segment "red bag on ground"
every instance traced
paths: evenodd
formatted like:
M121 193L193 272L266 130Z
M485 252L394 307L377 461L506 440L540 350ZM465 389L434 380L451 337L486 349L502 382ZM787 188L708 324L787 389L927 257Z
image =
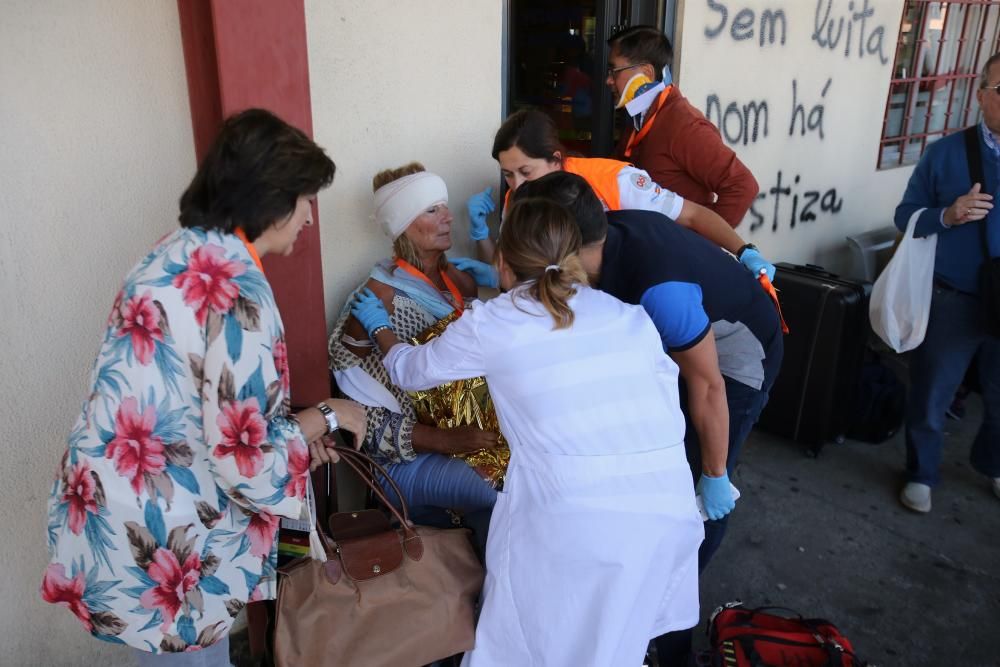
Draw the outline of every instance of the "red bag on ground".
M710 619L709 634L711 649L711 665L719 667L862 667L866 664L855 656L851 643L834 625L824 619L808 619L793 611L781 607L743 608L739 601L729 603L715 610ZM770 611L780 611L787 615L778 615Z

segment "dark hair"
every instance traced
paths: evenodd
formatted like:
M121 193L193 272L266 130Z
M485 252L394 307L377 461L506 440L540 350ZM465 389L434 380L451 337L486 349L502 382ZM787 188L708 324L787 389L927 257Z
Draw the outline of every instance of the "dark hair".
M994 65L1000 62L1000 51L990 56L984 64L981 72L979 88L983 88L987 86L989 82L988 78L989 76L989 69Z
M576 293L576 283L587 283L587 277L578 255L581 244L580 234L568 210L552 201L539 198L520 199L512 206L502 226L497 245L498 252L519 282L533 281L527 289L529 295L543 305L555 322L554 329L567 328L573 324L574 314L567 301Z
M655 79L661 81L663 68L672 63L673 52L670 41L662 31L652 26L644 25L639 25L631 27L613 35L606 42L611 49L616 49L618 53L632 63L648 62L653 66Z
M545 113L536 109L525 109L516 112L507 118L496 133L491 156L498 160L499 153L517 146L528 158L540 158L556 162L562 161L554 155L558 152L565 157L565 150L559 141L557 128L553 120Z
M192 181L181 197L179 221L182 227L196 227L208 230L216 229L228 233L241 227L250 241L256 240L269 226L293 213L299 196L314 194L331 183L335 172L335 165L322 149L300 130L288 124L270 112L262 109L249 109L228 118L201 163Z
M579 175L563 171L556 171L535 180L523 183L512 195L512 201L516 202L529 198L539 198L551 201L564 207L568 210L580 231L582 244L587 245L604 239L607 235L608 221L602 205L587 181Z

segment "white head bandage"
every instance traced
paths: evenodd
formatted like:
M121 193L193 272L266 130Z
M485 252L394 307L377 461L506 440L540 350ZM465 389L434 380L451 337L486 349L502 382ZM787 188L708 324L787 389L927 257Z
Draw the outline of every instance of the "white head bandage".
M448 191L443 179L435 174L426 171L412 174L390 182L374 192L375 218L387 236L393 240L399 237L424 210L438 204L448 202Z

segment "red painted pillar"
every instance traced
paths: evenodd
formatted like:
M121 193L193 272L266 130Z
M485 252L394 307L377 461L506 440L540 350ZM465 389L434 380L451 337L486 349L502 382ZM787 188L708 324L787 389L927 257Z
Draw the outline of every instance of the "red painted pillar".
M307 47L303 0L178 0L196 152L199 161L214 139L223 118L249 107L264 107L311 136L312 129ZM326 325L319 232L319 224L304 228L290 257L264 257L265 270L284 322L288 347L293 405L309 406L329 396Z

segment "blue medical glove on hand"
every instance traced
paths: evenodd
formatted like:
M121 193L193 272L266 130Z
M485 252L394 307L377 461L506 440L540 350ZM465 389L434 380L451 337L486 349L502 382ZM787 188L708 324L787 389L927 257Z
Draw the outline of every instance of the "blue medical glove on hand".
M351 305L351 311L354 316L362 325L369 335L377 328L382 326L391 327L389 315L381 299L366 287L357 293Z
M487 223L487 216L496 209L492 197L492 187L491 187L471 197L467 202L466 206L470 221L470 235L471 239L476 241L488 239L489 235L489 229Z
M727 474L717 477L713 477L703 473L696 487L696 493L701 496L703 505L710 520L718 520L730 513L735 507L730 481Z
M739 257L740 262L752 273L755 279L761 275L762 270L766 271L767 276L770 281L773 281L775 274L775 266L765 260L759 252L753 248L746 248Z
M457 269L469 273L475 280L478 286L493 288L498 288L499 284L499 275L497 270L491 265L474 259L461 257L463 258L453 258L449 260Z

